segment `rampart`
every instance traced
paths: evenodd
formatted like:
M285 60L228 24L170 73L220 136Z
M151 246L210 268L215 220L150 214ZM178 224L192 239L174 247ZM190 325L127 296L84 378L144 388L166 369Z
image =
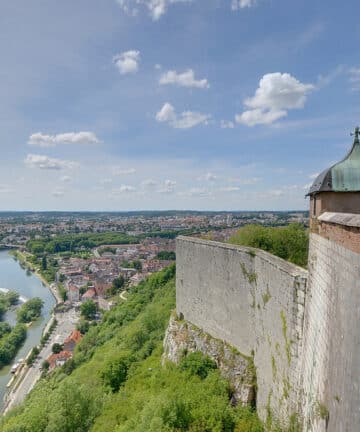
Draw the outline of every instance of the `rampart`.
M186 237L179 237L177 241L177 314L216 338L221 339L234 346L244 355L253 357L257 375L257 409L261 419L276 419L286 426L293 413L297 414L305 432L353 432L359 430L360 414L360 215L337 213L323 213L311 227L308 272L266 252L238 246Z
M307 274L305 270L263 251L193 238L179 236L177 243L177 313L206 332L231 344L246 356L253 356L257 374L257 408L261 418L265 419L271 416L287 422L293 413L298 412L300 368L299 355L302 349L304 309L307 280Z

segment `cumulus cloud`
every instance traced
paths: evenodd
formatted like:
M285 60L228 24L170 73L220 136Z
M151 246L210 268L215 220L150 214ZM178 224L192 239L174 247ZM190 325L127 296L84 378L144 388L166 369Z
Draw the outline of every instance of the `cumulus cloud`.
M139 68L140 56L140 52L135 50L131 50L115 55L113 58L113 62L116 66L122 75L129 74L133 74L137 72Z
M232 0L231 7L232 10L238 10L244 8L249 8L255 6L257 0Z
M142 5L146 7L149 11L150 15L155 22L160 19L162 15L166 13L169 6L176 3L189 3L194 0L117 0L117 2L125 13L130 14L128 15L136 16L138 12L138 7Z
M210 86L206 78L197 80L195 77L195 73L191 68L182 73L178 73L174 70L170 70L166 72L160 77L159 84L162 85L167 85L172 84L177 85L183 87L195 88L199 88L203 89L205 88L209 88Z
M253 126L259 124L271 124L277 120L287 115L289 109L299 109L304 107L308 93L315 89L314 85L302 83L294 77L287 73L277 73L266 74L262 77L254 96L245 100L243 104L250 109L235 117L237 122L249 126Z
M203 113L189 111L185 111L180 114L176 114L174 107L169 103L165 103L161 109L156 115L156 121L161 122L167 123L172 127L180 129L186 129L194 127L201 124L207 124L211 116Z
M96 144L100 143L100 141L95 134L95 133L87 131L80 132L74 132L51 135L44 134L40 132L30 135L28 142L29 145L41 147L54 147L59 144L75 144L73 145L82 144Z
M47 170L53 170L70 169L75 168L79 166L76 162L52 158L44 155L32 154L28 154L24 161L26 165L32 168L37 168Z

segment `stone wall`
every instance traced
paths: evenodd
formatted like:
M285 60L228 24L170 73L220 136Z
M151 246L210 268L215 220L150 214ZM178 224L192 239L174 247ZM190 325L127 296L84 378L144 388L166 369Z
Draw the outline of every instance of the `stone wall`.
M300 385L303 390L303 405L301 410L304 417L304 431L321 432L351 432L359 430L360 420L360 334L359 330L360 316L360 255L343 246L344 241L347 246L360 244L359 234L354 237L353 229L350 229L350 242L348 226L321 221L321 233L331 238L330 239L311 232L309 262L309 279L304 330L305 335L302 367L300 375L302 379Z
M192 324L173 315L171 316L164 340L163 364L168 360L178 364L185 354L199 351L213 359L216 363L223 377L228 380L233 390L232 395L231 402L235 404L239 403L249 405L253 405L255 401L256 387L256 378L254 372L253 362L251 358L244 356L230 345L220 339L216 339L211 336Z
M245 356L253 356L257 374L257 408L260 416L263 420L274 418L286 423L294 412L298 412L299 388L299 358L302 349L304 309L306 291L307 271L263 251L215 242L180 236L177 241L177 314L213 336L229 343L235 347Z

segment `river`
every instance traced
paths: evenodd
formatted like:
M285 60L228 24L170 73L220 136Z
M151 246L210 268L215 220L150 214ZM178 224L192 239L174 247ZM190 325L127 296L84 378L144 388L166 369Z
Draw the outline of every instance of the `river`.
M24 344L20 349L14 360L14 364L17 359L25 357L32 347L39 343L43 330L50 317L53 308L55 304L55 299L48 288L42 282L38 277L21 267L19 263L10 255L8 251L4 250L0 252L0 288L4 288L16 291L22 296L28 299L35 297L39 297L43 300L44 304L41 317L27 330L27 338ZM3 398L6 392L6 385L12 377L10 371L11 365L0 370L0 410L3 405ZM3 319L13 325L16 320L16 316L15 311L9 311Z

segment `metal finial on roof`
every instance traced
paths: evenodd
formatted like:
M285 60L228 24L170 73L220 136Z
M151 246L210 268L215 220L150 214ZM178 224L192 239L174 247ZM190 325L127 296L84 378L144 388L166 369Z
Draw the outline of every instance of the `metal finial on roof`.
M360 143L359 138L360 132L360 128L358 127L356 127L354 133L350 133L352 134L350 135L355 137L354 140L354 144L356 143Z

